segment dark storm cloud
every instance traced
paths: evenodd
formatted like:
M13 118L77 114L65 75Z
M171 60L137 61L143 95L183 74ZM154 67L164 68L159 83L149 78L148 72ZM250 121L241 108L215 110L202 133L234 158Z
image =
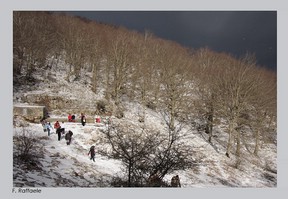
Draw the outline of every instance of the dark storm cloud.
M247 52L256 54L257 64L276 70L277 34L277 11L79 11L77 12L69 12L69 14L77 15L101 22L125 27L142 32L148 30L152 32L157 36L165 39L174 40L187 47L195 48L206 47L218 52L225 52L237 57L244 56Z

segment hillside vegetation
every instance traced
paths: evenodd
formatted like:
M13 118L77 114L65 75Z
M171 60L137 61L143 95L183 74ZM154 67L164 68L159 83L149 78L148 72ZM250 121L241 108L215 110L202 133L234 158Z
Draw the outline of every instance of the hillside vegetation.
M92 122L95 115L113 117L113 122L109 128L88 130L96 135L89 140L97 140L99 154L103 157L119 160L124 169L123 179L109 177L110 181L96 186L147 186L145 179L156 173L162 181L160 186L165 186L165 179L176 172L184 174L186 186L197 186L198 181L202 186L220 183L225 186L276 186L276 146L277 142L276 115L276 74L263 68L258 67L254 56L248 54L238 59L226 54L214 52L206 48L200 49L187 49L174 42L161 39L149 32L141 33L131 31L124 28L99 23L81 18L44 12L13 11L13 103L23 103L45 105L50 113L50 119L65 117L70 113L79 114L83 111ZM77 128L75 138L79 138L74 147L85 149L94 142L80 143L89 138L81 137L80 131L86 130ZM247 180L260 179L269 183L247 183L238 181L233 175L240 177L242 173ZM17 148L19 135L15 133L15 154L19 152ZM91 186L90 181L81 185L72 183L68 186ZM42 129L29 124L36 132ZM18 161L14 161L14 169L19 167ZM46 148L46 155L54 152ZM208 163L214 165L213 169L207 167ZM203 176L205 172L206 181L196 174ZM17 122L15 117L15 128L19 129ZM42 142L48 143L43 135ZM80 165L87 164L84 160ZM43 156L42 161L48 161ZM53 183L49 186L58 186ZM66 183L60 183L63 187Z

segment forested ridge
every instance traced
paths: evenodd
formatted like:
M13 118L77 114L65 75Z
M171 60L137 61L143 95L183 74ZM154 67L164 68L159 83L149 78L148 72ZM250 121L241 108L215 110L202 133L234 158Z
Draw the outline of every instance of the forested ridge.
M18 86L24 83L31 84L35 81L33 74L38 71L48 71L48 73L42 73L48 77L50 69L57 68L58 60L62 60L69 66L65 74L66 81L73 82L81 80L81 74L88 72L92 74L89 86L94 93L104 90L105 100L116 105L120 106L124 98L132 101L136 101L146 107L162 113L170 130L172 136L177 133L178 122L193 125L197 128L206 132L209 137L208 141L213 145L213 128L221 125L225 125L225 132L229 135L226 141L226 156L230 157L232 153L241 160L241 147L245 147L255 155L261 150L260 143L272 142L276 143L277 78L275 73L257 65L257 61L253 55L247 54L240 58L236 58L224 53L217 53L207 48L195 49L186 48L174 42L158 38L148 31L142 33L111 25L100 23L82 18L47 12L13 11L13 84L15 93Z

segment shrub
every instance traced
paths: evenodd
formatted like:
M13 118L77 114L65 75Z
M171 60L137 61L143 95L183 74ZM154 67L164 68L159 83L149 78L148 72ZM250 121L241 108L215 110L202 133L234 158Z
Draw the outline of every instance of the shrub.
M13 138L14 146L14 161L17 162L19 161L25 164L28 170L33 169L40 169L41 166L38 160L39 156L39 150L38 141L34 134L30 131L23 127L21 132L17 133Z
M98 152L111 158L119 159L123 164L125 168L125 175L123 179L115 178L111 186L126 186L130 187L147 186L159 186L164 187L166 186L163 179L166 174L177 170L189 168L195 166L195 162L192 158L192 153L191 147L182 142L180 136L173 136L173 139L167 137L166 133L162 133L152 128L138 128L133 123L125 124L113 122L107 130L102 132L105 138L103 143L111 146L111 150L106 150L99 148ZM158 174L158 181L153 181L153 183L146 183L148 176Z
M103 113L102 114L106 112L107 112L107 108L108 104L107 101L101 100L96 103L97 111L98 109L99 113Z

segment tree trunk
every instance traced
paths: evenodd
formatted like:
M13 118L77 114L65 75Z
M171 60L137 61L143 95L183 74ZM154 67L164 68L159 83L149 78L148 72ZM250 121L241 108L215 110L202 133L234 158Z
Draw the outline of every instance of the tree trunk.
M254 153L257 157L258 156L259 146L259 140L260 142L259 137L260 133L258 128L255 133L255 146Z
M110 82L110 68L109 63L108 61L106 68L106 84L105 99L108 101L110 101L111 94L109 93L111 92L110 89L110 84L109 86Z
M206 128L206 134L207 132L209 136L208 140L210 144L211 143L213 134L212 135L213 127L213 109L211 109L211 111L208 116L208 122Z
M95 63L93 63L92 66L92 74L93 72L92 79L92 90L95 94L97 90L97 67Z
M233 137L233 129L234 131L233 125L234 124L230 123L228 129L229 136L226 150L226 155L229 159L230 157L230 153L232 145Z
M131 187L131 176L132 164L133 163L129 162L128 171L128 187Z
M68 70L67 75L65 79L67 82L70 82L70 77L72 69L72 65L70 62L69 67L69 72Z
M238 130L236 131L237 135L236 138L237 142L236 151L236 156L240 158L240 156L241 150L240 152L241 146L241 142L240 137L241 139L240 130Z

